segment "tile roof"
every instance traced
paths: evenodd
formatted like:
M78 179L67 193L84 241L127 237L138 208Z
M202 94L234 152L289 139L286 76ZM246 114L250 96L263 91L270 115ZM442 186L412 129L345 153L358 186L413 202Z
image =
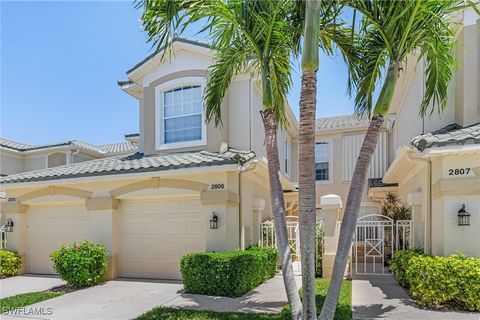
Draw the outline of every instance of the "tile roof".
M396 183L383 183L382 178L369 178L368 181L368 188L372 188L391 187L396 187L399 185Z
M480 122L466 127L462 127L457 124L451 124L443 128L433 132L420 135L415 137L411 140L411 144L420 151L424 150L431 147L440 147L448 145L480 144Z
M76 163L50 168L21 173L11 175L0 178L0 184L17 183L84 177L143 172L159 171L193 167L198 167L229 164L242 164L255 158L255 152L242 151L233 149L229 149L221 153L202 151L184 153L164 154L152 156L145 156L141 153L135 153L128 156L118 156Z
M6 139L0 138L0 147L21 152L31 151L45 149L52 149L66 147L74 147L83 149L87 151L94 152L99 154L106 155L123 152L133 152L137 150L137 146L129 142L125 142L110 144L99 146L94 145L83 141L78 140L74 140L50 144L40 145L32 145L24 144L12 141Z
M359 127L364 127L368 126L369 122L368 117L361 117L354 115L342 115L344 116L325 117L316 119L316 130L321 131L332 130L344 128Z

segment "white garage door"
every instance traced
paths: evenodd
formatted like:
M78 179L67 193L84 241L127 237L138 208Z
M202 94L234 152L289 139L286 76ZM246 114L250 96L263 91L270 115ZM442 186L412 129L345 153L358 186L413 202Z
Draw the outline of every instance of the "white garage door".
M27 218L27 237L28 245L27 268L30 273L52 274L54 273L49 255L63 244L67 245L75 242L79 243L89 238L89 216L84 205L72 206L52 207L38 207L30 206Z
M119 257L120 271L120 276L125 277L171 279L181 279L179 267L181 257L187 253L205 251L205 232L207 219L199 200L188 200L160 201L127 201L122 203L120 226L120 253Z

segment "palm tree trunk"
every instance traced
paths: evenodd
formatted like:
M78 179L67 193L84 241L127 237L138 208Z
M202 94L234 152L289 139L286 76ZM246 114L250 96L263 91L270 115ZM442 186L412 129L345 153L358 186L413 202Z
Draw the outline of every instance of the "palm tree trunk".
M302 81L300 101L299 155L300 160L299 165L299 213L300 247L302 267L302 296L303 316L304 320L316 319L315 278L316 219L315 161L315 132L316 98L317 85L316 76L319 64L319 50L318 46L321 0L311 0L306 2L304 39L302 61Z
M300 106L299 149L299 157L301 161L299 165L299 208L300 214L299 218L300 238L300 247L302 267L303 319L316 319L315 286L315 252L316 230L316 201L315 178L315 126L316 104L316 72L303 72L302 79Z
M384 118L383 115L387 113L392 99L399 71L399 63L392 61L389 66L386 78L375 107L373 116L362 144L355 168L348 196L340 231L338 246L329 287L319 318L321 320L332 320L334 316L344 275L348 257L355 232L356 226L367 174L371 159L376 147Z
M283 189L280 182L279 173L280 167L277 140L277 127L275 119L274 111L272 108L261 111L261 114L264 125L265 133L265 143L267 155L271 202L276 239L279 252L280 263L282 270L284 284L291 309L292 320L297 320L301 319L302 311L302 307L296 283L292 265L292 261L286 226L286 219Z

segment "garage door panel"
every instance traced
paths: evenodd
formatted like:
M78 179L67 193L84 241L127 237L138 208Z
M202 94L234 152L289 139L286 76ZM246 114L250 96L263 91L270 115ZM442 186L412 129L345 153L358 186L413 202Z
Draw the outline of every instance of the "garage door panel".
M202 210L200 201L183 200L167 201L144 201L142 205L127 203L122 205L121 222L121 251L119 260L120 264L121 276L130 277L170 279L181 279L179 268L181 257L190 252L201 252L205 250L205 233L206 227L204 219L206 216ZM132 223L132 219L145 226L143 230L137 228L134 235L128 228L128 223ZM140 207L142 211L138 211Z
M69 245L75 242L79 243L89 239L90 234L89 225L89 215L85 208L69 206L61 207L35 207L31 206L27 215L27 242L28 246L27 271L33 273L54 274L51 261L49 256L54 251L63 245Z

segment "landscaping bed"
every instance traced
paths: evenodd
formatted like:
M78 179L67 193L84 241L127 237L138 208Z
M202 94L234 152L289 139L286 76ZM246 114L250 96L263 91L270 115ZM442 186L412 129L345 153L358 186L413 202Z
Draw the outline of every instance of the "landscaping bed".
M421 306L429 308L437 308L458 309L470 311L480 311L480 259L467 257L460 255L452 255L448 257L431 256L423 254L420 250L403 250L395 253L391 262L391 268L399 284L406 288L412 297L416 299L417 303Z
M286 305L280 314L258 313L224 312L204 311L158 307L136 318L136 320L184 320L188 319L197 320L252 320L256 319L263 320L287 320L291 319L288 305ZM344 281L342 285L339 300L334 319L337 320L352 320L351 285L351 281ZM316 279L316 292L317 312L320 313L328 289L329 281L324 279Z

